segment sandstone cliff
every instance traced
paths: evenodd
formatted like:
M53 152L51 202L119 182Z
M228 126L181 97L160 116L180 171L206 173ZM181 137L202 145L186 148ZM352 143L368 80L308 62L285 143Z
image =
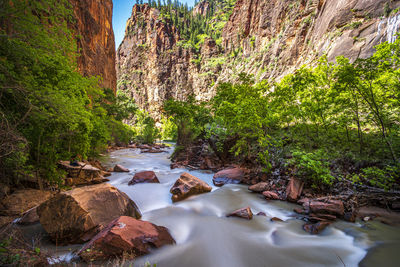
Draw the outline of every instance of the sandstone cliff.
M135 99L138 105L157 117L164 101L169 98L183 99L193 93L197 99L207 100L214 94L216 85L224 81L235 81L239 73L244 72L254 75L257 81L265 79L273 81L294 70L304 64L312 64L319 57L325 55L332 61L339 55L343 55L354 60L359 57L369 57L374 51L374 46L386 40L392 41L400 24L399 1L374 0L237 0L234 9L222 31L222 41L220 45L211 39L206 39L198 51L183 46L179 32L168 19L162 18L159 11L146 5L137 5L133 7L132 15L127 22L125 37L117 52L117 65L118 89L126 92ZM206 0L197 5L192 11L203 16L209 8Z
M112 27L112 15L113 5L112 0L70 0L74 10L76 24L72 26L78 38L78 49L80 49L81 55L78 60L78 65L82 74L86 76L102 76L102 81L101 85L106 88L110 88L115 92L116 88L115 53L115 46L114 35Z

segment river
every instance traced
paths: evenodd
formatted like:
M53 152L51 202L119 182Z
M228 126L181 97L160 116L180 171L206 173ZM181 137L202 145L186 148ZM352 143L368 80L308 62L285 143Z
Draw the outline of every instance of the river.
M302 230L303 221L292 211L297 205L281 201L267 201L259 194L251 193L245 185L226 185L220 188L212 184L212 172L182 169L170 169L171 147L167 153L154 154L142 153L137 149L126 149L114 151L103 159L103 164L110 167L119 164L130 169L130 173L113 173L109 183L126 193L138 206L143 215L142 219L168 228L176 241L175 245L165 246L135 260L133 266L144 266L147 262L158 267L244 267L273 266L375 266L400 266L400 229L376 222L366 222L350 223L342 221L335 222L319 235L311 235ZM182 172L187 172L205 181L213 188L211 192L191 197L183 201L172 203L169 190ZM129 187L128 183L136 171L154 170L161 184L136 184ZM43 242L43 249L66 260L71 259L74 255L73 251L81 246L59 247ZM250 221L238 218L224 216L229 212L249 205L254 213L263 212L268 216L255 216ZM283 222L270 222L271 217L279 217Z

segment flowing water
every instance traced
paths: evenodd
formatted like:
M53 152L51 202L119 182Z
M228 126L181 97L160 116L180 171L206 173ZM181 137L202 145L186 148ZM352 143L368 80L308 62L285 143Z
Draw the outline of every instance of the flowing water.
M168 228L177 243L154 250L151 254L135 259L133 266L142 266L148 263L155 264L159 267L247 267L270 266L359 266L399 266L400 258L400 229L375 222L353 224L342 221L335 222L319 235L311 235L302 230L303 221L296 219L296 215L292 210L296 205L280 201L266 201L258 194L249 192L246 185L226 185L220 188L213 186L212 182L213 173L204 171L191 171L184 169L171 170L169 157L172 149L167 153L155 154L140 153L138 149L126 149L113 152L103 159L104 164L111 167L115 164L120 164L130 169L131 173L114 173L109 178L111 184L127 194L137 204L143 215L142 219ZM185 170L203 180L214 187L212 192L192 197L180 202L172 203L169 189ZM160 184L139 184L127 186L135 171L153 170L160 180ZM268 216L254 216L252 220L229 217L224 217L227 213L249 205L254 213L263 212ZM79 246L58 247L45 242L43 249L68 260ZM270 217L278 217L285 222L271 222Z

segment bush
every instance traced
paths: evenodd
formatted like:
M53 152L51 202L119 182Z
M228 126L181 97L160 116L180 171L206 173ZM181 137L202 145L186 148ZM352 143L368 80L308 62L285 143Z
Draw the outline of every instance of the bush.
M325 152L321 150L317 150L313 152L308 153L304 151L294 150L292 153L292 158L287 163L294 168L295 174L297 177L311 183L313 188L317 188L324 185L332 185L335 178L331 174L329 167L329 163L326 156Z

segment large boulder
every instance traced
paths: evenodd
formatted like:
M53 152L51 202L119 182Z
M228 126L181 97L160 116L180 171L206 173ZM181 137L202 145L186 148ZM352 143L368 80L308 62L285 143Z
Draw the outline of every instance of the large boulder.
M79 251L78 253L85 261L90 262L94 260L105 260L109 258L120 257L124 254L127 254L134 258L138 256L148 254L151 248L158 248L164 245L176 243L175 241L169 233L167 228L153 224L149 222L138 220L125 216L121 216L113 221L107 226Z
M234 211L225 216L230 217L236 217L243 218L249 220L251 220L253 216L253 214L250 207L246 207Z
M193 195L201 194L203 193L210 192L212 189L207 183L194 176L189 174L190 173L183 173L180 177L175 183L170 190L170 191L173 195L172 196L172 201L174 202L179 201Z
M271 186L270 187L269 183L263 182L259 182L259 183L249 186L248 189L249 190L253 192L259 193L263 193L262 192L270 190Z
M153 171L143 171L141 172L135 173L134 177L132 179L128 184L131 185L133 185L137 183L160 183L156 175Z
M214 174L213 179L213 181L214 185L218 186L222 186L225 184L239 184L243 179L245 174L243 170L240 168L232 168L230 169L226 169L218 172Z
M13 193L2 200L0 204L1 204L2 208L0 212L0 215L11 216L21 216L25 212L30 209L44 202L53 196L53 192L49 191L40 190L34 189L24 189L22 190L18 190Z
M114 172L129 172L129 169L126 168L119 164L116 164L113 169Z
M304 182L296 178L292 177L289 182L286 189L286 197L288 201L292 202L296 202L300 196L302 192L304 184Z
M77 185L82 185L97 184L105 182L110 180L104 178L102 175L102 171L88 163L81 162L77 162L76 166L70 164L70 161L59 161L59 167L67 172L67 176L65 180L66 184L70 186Z
M40 219L40 222L46 231L57 244L82 243L89 240L105 226L115 219L123 215L130 216L137 218L141 217L140 211L134 202L124 193L108 184L101 184L77 188L69 191L60 193L42 204L36 209Z

